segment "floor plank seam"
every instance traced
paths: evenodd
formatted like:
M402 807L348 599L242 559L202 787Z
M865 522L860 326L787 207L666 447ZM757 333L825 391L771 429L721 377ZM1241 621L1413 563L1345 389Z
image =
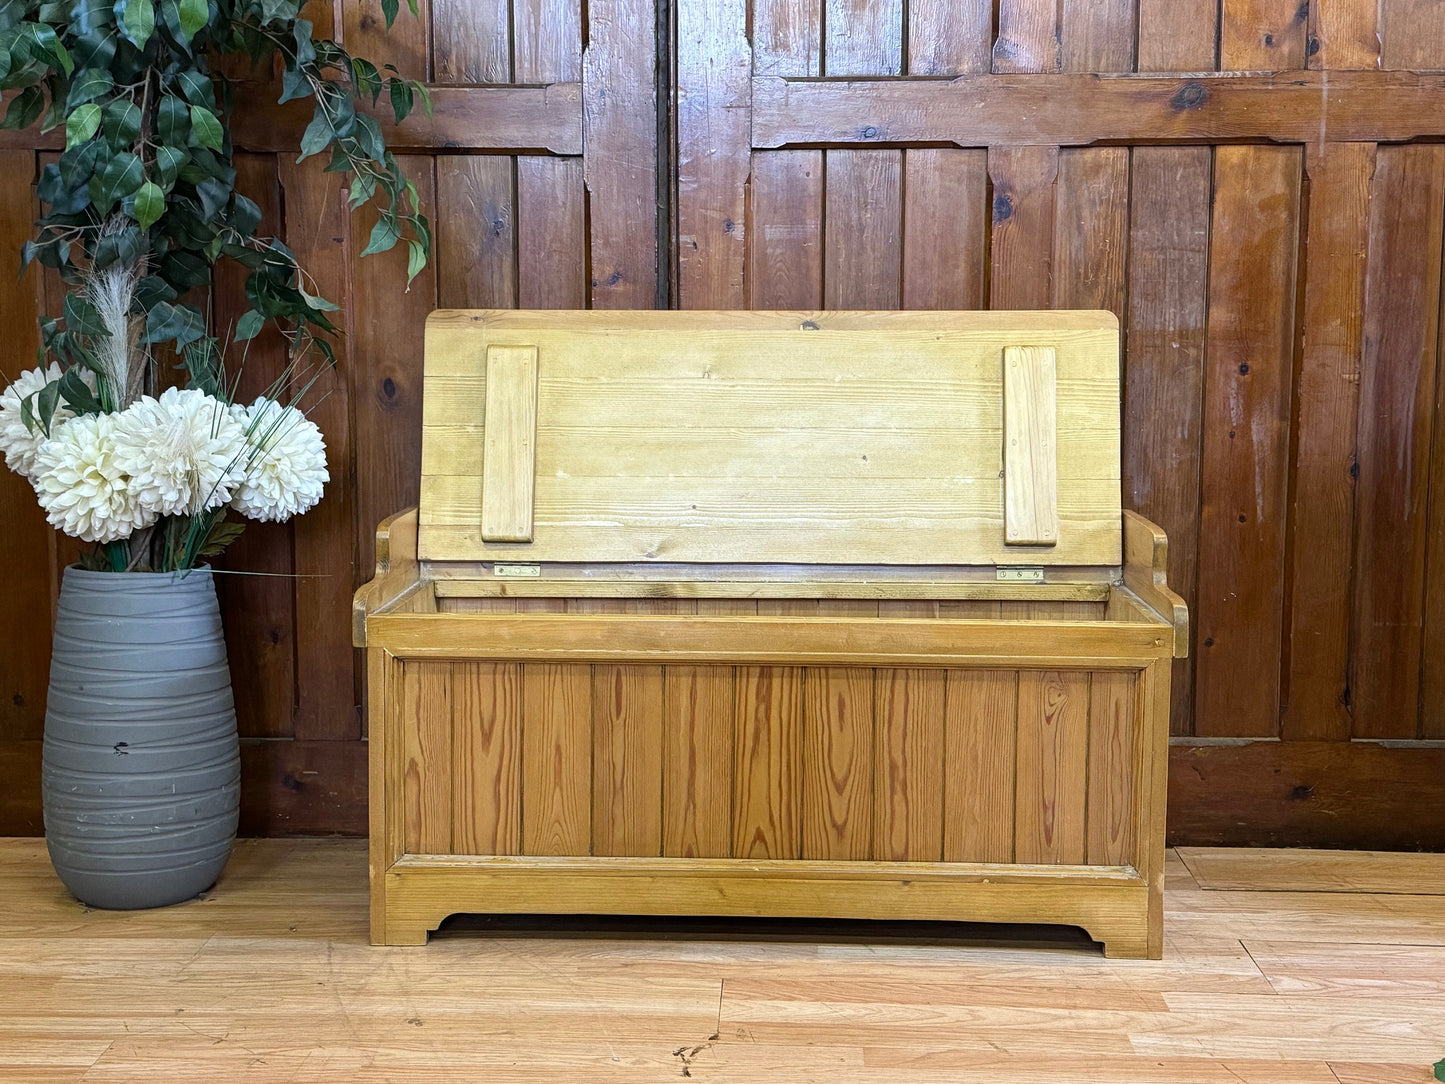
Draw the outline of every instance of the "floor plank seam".
M1241 948L1249 958L1256 970L1269 986L1272 992L1277 996L1281 993L1270 978L1259 965L1253 953L1242 938L1237 941Z

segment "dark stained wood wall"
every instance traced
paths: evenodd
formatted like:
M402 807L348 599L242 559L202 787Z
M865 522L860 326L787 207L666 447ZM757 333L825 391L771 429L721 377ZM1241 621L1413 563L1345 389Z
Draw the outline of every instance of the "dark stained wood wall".
M673 0L659 20L650 0L435 0L384 36L376 3L340 0L333 20L349 46L437 85L438 117L393 133L436 221L436 263L406 291L399 259L353 259L370 222L346 218L338 184L287 152L305 117L254 103L241 119L244 182L348 315L344 361L317 413L334 452L332 497L295 526L253 530L227 561L233 568L280 574L228 578L225 603L246 744L245 830L271 833L363 830L364 747L357 672L345 622L351 589L369 567L374 522L416 496L421 320L434 305L930 308L1102 307L1119 314L1126 338L1126 501L1168 528L1174 583L1195 610L1194 655L1175 669L1171 831L1176 840L1445 848L1445 435L1440 335L1445 158L1445 4L1419 0ZM0 658L0 833L38 830L36 788L54 567L66 558L17 479L0 477L0 559L10 571L0 626L19 631ZM15 250L28 231L37 158L53 145L9 137L0 149L0 250ZM54 284L30 279L0 300L14 370L33 351L35 305L56 305ZM277 343L258 343L247 365L257 383L283 363ZM236 313L235 281L220 281L214 305L222 325Z
M1126 336L1125 501L1168 528L1172 580L1195 614L1194 652L1175 669L1170 827L1178 841L1445 847L1438 778L1445 749L1445 434L1438 331L1445 158L1438 98L1445 69L1445 5L1424 0L761 0L678 4L678 98L742 104L725 122L685 104L677 111L676 302L683 307L1102 307L1119 315Z

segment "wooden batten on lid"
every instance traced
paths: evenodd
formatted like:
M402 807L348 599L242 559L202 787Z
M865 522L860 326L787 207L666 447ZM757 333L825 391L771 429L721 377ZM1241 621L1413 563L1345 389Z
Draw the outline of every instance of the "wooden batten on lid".
M1118 323L1108 313L713 313L703 322L681 313L441 312L427 326L420 555L432 561L917 566L1057 565L1108 566L1120 563Z

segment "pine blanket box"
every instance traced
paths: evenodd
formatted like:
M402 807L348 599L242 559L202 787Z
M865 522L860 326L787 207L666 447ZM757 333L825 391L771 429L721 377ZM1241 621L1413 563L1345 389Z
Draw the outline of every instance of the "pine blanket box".
M437 311L426 326L420 505L380 524L375 578L356 594L355 639L369 660L371 940L418 945L451 913L799 916L1055 923L1082 926L1111 956L1160 957L1170 660L1187 652L1187 610L1166 584L1164 534L1121 506L1119 329L1112 314L1095 312L737 312Z

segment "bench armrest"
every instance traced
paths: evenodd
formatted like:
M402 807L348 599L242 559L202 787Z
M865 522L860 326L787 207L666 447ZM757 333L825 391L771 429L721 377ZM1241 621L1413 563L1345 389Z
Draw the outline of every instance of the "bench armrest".
M366 626L367 616L415 591L420 581L420 567L417 560L417 539L418 515L416 507L411 507L383 520L377 528L375 549L376 557L376 572L374 578L355 592L353 604L353 642L356 647L367 647Z
M1189 622L1187 605L1181 597L1167 586L1167 537L1162 529L1135 511L1125 510L1123 514L1124 540L1124 584L1138 597L1172 625L1174 632L1173 656L1184 659L1189 654Z

